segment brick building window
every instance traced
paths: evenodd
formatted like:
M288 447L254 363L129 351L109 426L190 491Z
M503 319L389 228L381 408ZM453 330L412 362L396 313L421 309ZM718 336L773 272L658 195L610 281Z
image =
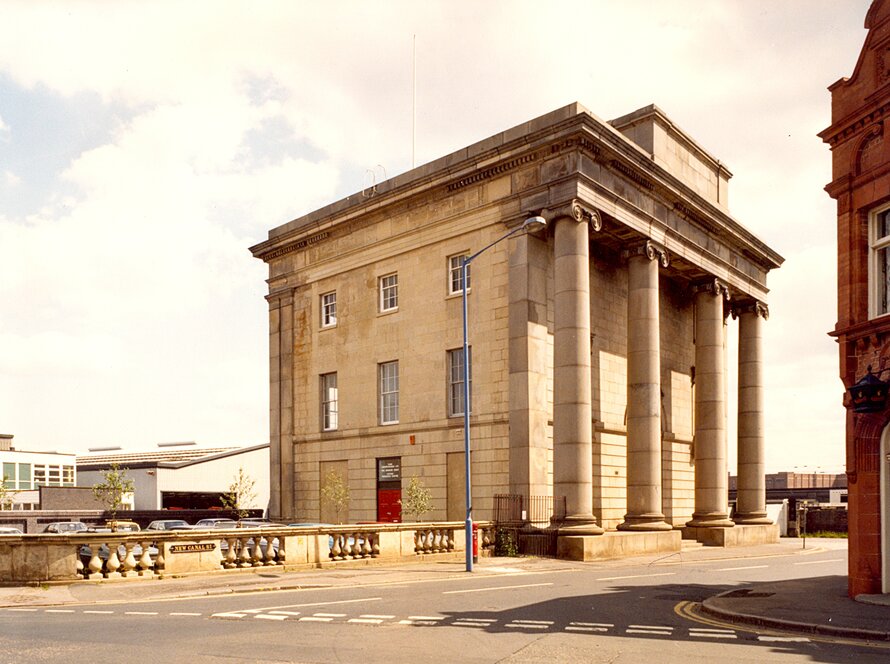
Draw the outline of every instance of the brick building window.
M870 222L870 261L869 265L870 317L882 316L890 312L890 207L872 213Z
M322 327L331 327L336 325L337 321L337 310L336 291L327 293L321 295L321 321Z
M323 431L332 431L338 429L338 398L337 373L329 373L320 375L321 393L321 423Z
M398 274L392 274L380 277L379 284L380 312L386 312L393 311L398 309Z
M398 423L399 419L399 370L398 361L393 361L379 364L379 386L380 424L391 424Z
M466 253L460 255L449 257L448 284L448 292L450 295L462 293L463 288L462 260L466 257ZM467 265L467 282L466 286L468 290L471 288L470 270L471 266Z
M464 363L463 348L447 351L448 377L448 416L460 416L464 414ZM472 368L472 363L471 348L468 353L470 360L470 371ZM472 378L469 385L472 389Z

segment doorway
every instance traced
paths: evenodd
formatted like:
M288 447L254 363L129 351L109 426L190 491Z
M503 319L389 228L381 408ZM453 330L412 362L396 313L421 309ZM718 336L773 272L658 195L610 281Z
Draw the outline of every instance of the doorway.
M401 523L401 461L400 457L377 458L377 522Z

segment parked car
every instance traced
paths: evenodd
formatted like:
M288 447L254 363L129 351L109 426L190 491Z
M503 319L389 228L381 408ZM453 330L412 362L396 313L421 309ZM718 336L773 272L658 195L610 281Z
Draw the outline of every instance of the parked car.
M138 523L133 521L121 520L106 521L106 526L111 530L117 532L140 532L141 529Z
M146 528L146 530L153 531L191 530L195 527L183 520L171 519L164 520L156 520L151 522Z
M44 533L65 534L69 534L83 532L87 531L88 527L86 524L78 521L64 521L60 522L54 522L47 524L43 530Z
M19 528L8 526L0 526L0 536L5 535L20 535L24 533Z
M230 518L206 518L198 521L193 527L197 529L202 528L221 528L236 527L238 522Z

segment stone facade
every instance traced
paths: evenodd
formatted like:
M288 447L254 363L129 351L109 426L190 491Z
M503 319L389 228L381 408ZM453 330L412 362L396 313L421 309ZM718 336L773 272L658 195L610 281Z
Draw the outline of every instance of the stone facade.
M434 507L428 519L464 519L464 449L460 370L462 339L462 291L453 268L461 258L497 243L471 262L468 292L471 365L472 482L474 518L492 518L494 494L566 497L565 526L578 537L608 529L667 530L693 521L701 527L729 527L726 490L725 333L731 312L744 321L766 317L767 273L783 260L727 213L728 171L653 105L607 123L573 103L276 228L250 251L269 265L272 497L272 519L310 521L331 517L320 499L320 488L332 469L350 486L349 520L385 520L390 493L418 476L432 492ZM759 524L765 517L762 471L763 449L759 337L752 340L739 363L747 362L752 419L741 423L751 461L761 478L748 473L748 519ZM545 217L547 229L501 239L531 214ZM394 362L398 367L398 414L392 412ZM385 474L398 459L401 480ZM397 305L392 306L392 275L397 281Z
M837 202L838 270L838 321L832 335L838 339L840 354L840 377L848 389L872 369L884 380L890 367L890 318L887 305L887 270L884 221L890 208L890 143L884 137L890 107L890 1L874 0L864 21L868 34L852 75L831 85L832 124L819 135L832 149L832 181L825 189ZM849 594L890 592L890 525L890 482L888 478L888 427L890 408L868 413L854 413L849 395L844 402L847 408L846 453L849 494Z

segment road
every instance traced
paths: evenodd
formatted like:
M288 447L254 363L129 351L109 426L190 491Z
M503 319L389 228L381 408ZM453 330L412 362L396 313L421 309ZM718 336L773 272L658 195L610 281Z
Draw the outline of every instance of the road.
M486 568L486 574L458 575L433 581L413 579L409 566L398 581L372 585L328 587L170 600L0 609L0 661L131 662L384 662L608 662L800 662L890 662L890 649L725 625L695 616L695 602L741 584L846 573L846 548L838 548L807 555L693 562L671 559L654 564L594 563L532 573L509 567Z

